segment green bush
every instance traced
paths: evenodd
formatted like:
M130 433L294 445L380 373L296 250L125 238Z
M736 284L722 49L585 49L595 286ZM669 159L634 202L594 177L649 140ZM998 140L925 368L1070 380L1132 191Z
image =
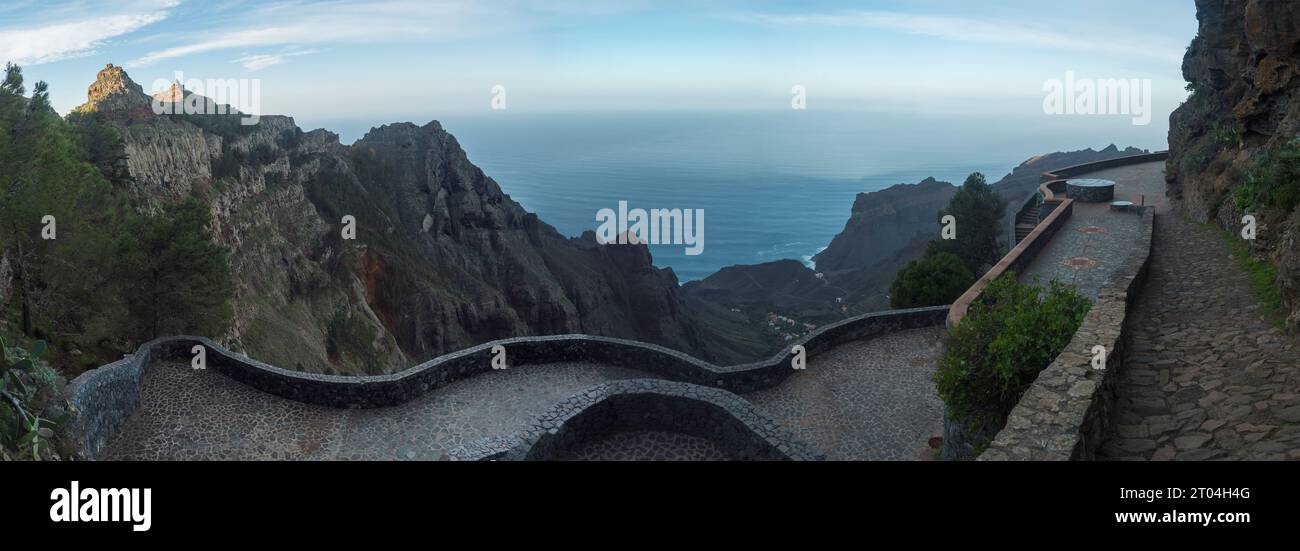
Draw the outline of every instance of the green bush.
M38 413L45 402L55 394L57 376L45 361L39 359L48 346L44 341L37 341L28 348L10 347L4 338L0 336L0 409L6 410L0 417L0 449L16 448L31 459L39 460L49 453L49 441L53 436L52 427L65 421L66 415L56 420L46 419Z
M1259 158L1249 172L1246 181L1234 191L1235 201L1238 208L1244 211L1255 210L1269 212L1283 218L1291 213L1300 202L1300 139L1295 139L1284 144L1267 149Z
M912 308L952 304L976 279L972 271L963 263L962 259L953 254L944 252L933 252L918 260L913 260L900 270L890 289L890 303L892 308Z
M1053 281L1046 288L1017 282L1014 274L1008 273L994 280L971 306L966 316L950 333L946 342L946 351L934 376L939 393L953 418L963 419L971 426L1001 425L1037 375L1053 361L1071 340L1092 304L1072 287Z

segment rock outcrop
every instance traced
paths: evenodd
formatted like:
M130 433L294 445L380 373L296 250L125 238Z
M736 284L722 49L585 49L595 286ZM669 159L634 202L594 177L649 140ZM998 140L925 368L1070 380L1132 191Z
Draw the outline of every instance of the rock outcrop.
M341 145L337 135L321 129L303 133L289 116L262 116L255 125L241 125L238 114L154 115L149 97L119 68L110 66L100 73L79 113L95 116L118 127L131 179L127 192L138 209L145 210L196 196L212 208L216 240L231 249L231 266L237 285L233 328L218 340L269 363L301 370L340 373L381 373L490 340L521 335L585 333L653 342L723 364L750 361L772 351L773 345L735 314L684 297L671 270L656 268L645 245L599 245L591 233L569 239L524 209L469 160L459 145L436 121L421 126L404 122L375 128L351 146ZM345 215L355 219L356 240L342 238ZM188 92L172 90L170 98L188 97Z
M737 265L724 268L706 278L683 285L683 290L690 295L707 301L732 307L741 306L755 306L764 311L779 311L805 319L815 319L819 316L835 312L834 305L846 292L830 284L825 278L796 260L787 259L754 265Z
M1291 328L1300 327L1300 216L1296 208L1297 174L1282 172L1273 164L1278 155L1300 155L1300 72L1300 4L1290 0L1196 0L1199 33L1189 46L1182 68L1191 96L1171 117L1169 140L1171 154L1166 168L1167 193L1172 203L1198 221L1215 223L1235 234L1241 231L1243 214L1258 217L1257 239L1250 243L1256 257L1269 258L1278 266L1277 286L1281 289Z

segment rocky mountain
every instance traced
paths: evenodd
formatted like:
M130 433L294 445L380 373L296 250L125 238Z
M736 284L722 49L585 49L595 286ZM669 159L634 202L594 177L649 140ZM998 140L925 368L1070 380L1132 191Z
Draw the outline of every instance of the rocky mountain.
M701 280L689 282L683 285L683 291L692 297L731 308L739 308L754 317L773 311L780 311L806 320L831 319L838 317L837 299L842 298L847 292L830 284L821 276L797 260L787 259L754 265L738 265L725 268Z
M857 270L874 265L881 260L893 256L896 251L919 238L925 242L934 237L937 211L948 203L957 190L951 183L938 181L932 177L915 184L898 184L877 192L858 194L852 206L850 217L841 233L835 236L827 247L812 258L820 271L833 274L847 270Z
M1257 216L1257 239L1250 244L1256 257L1269 259L1277 268L1276 286L1280 288L1290 328L1300 327L1300 204L1300 80L1300 4L1290 0L1196 0L1199 33L1188 48L1182 69L1192 95L1171 117L1169 140L1171 153L1166 170L1168 196L1174 205L1199 221L1212 221L1235 235L1241 231L1243 214Z
M141 211L196 196L212 208L215 238L230 250L231 267L237 283L234 326L220 340L268 363L304 370L343 373L388 373L437 355L506 336L587 333L654 342L724 364L752 360L774 347L739 315L683 296L672 270L656 268L645 245L600 245L592 232L569 239L521 207L466 157L458 142L435 121L421 126L405 122L377 127L349 147L326 130L301 131L289 116L262 116L256 125L242 125L237 114L154 115L150 100L120 67L109 66L100 72L79 112L117 128L129 177L124 190ZM342 238L345 215L355 219L356 239ZM163 101L189 97L173 90Z

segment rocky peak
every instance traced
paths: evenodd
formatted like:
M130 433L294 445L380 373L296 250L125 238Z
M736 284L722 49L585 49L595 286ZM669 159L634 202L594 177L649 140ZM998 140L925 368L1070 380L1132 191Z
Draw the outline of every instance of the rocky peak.
M168 103L180 102L185 98L186 92L181 83L177 80L166 90L153 94L152 99L159 102Z
M137 118L152 115L149 96L145 94L141 86L132 80L123 68L110 64L98 73L96 79L88 88L86 103L76 109L82 112L98 112L132 118Z

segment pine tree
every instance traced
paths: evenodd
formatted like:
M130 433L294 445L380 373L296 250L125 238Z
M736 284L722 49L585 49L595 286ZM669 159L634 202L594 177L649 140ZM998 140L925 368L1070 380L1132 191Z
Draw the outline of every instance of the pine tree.
M999 261L1002 255L998 235L999 228L1005 213L1005 203L986 181L981 173L976 172L969 175L943 210L939 214L941 221L944 216L952 215L956 224L955 239L931 241L930 248L938 252L947 252L958 256L973 273L982 274Z
M79 314L99 303L108 282L107 261L100 254L110 242L103 237L112 232L115 214L108 186L97 170L85 162L68 125L49 108L47 86L42 81L35 86L32 99L18 95L24 88L20 67L9 64L0 93L0 177L0 247L13 266L15 295L20 311L20 328L27 335L50 331L77 333L81 331ZM42 233L49 227L53 238Z
M119 247L119 256L131 283L126 292L127 307L138 338L144 339L173 334L195 334L217 337L228 327L231 316L231 301L234 289L225 249L214 243L208 228L211 220L208 208L194 198L166 207L160 215L135 218Z

